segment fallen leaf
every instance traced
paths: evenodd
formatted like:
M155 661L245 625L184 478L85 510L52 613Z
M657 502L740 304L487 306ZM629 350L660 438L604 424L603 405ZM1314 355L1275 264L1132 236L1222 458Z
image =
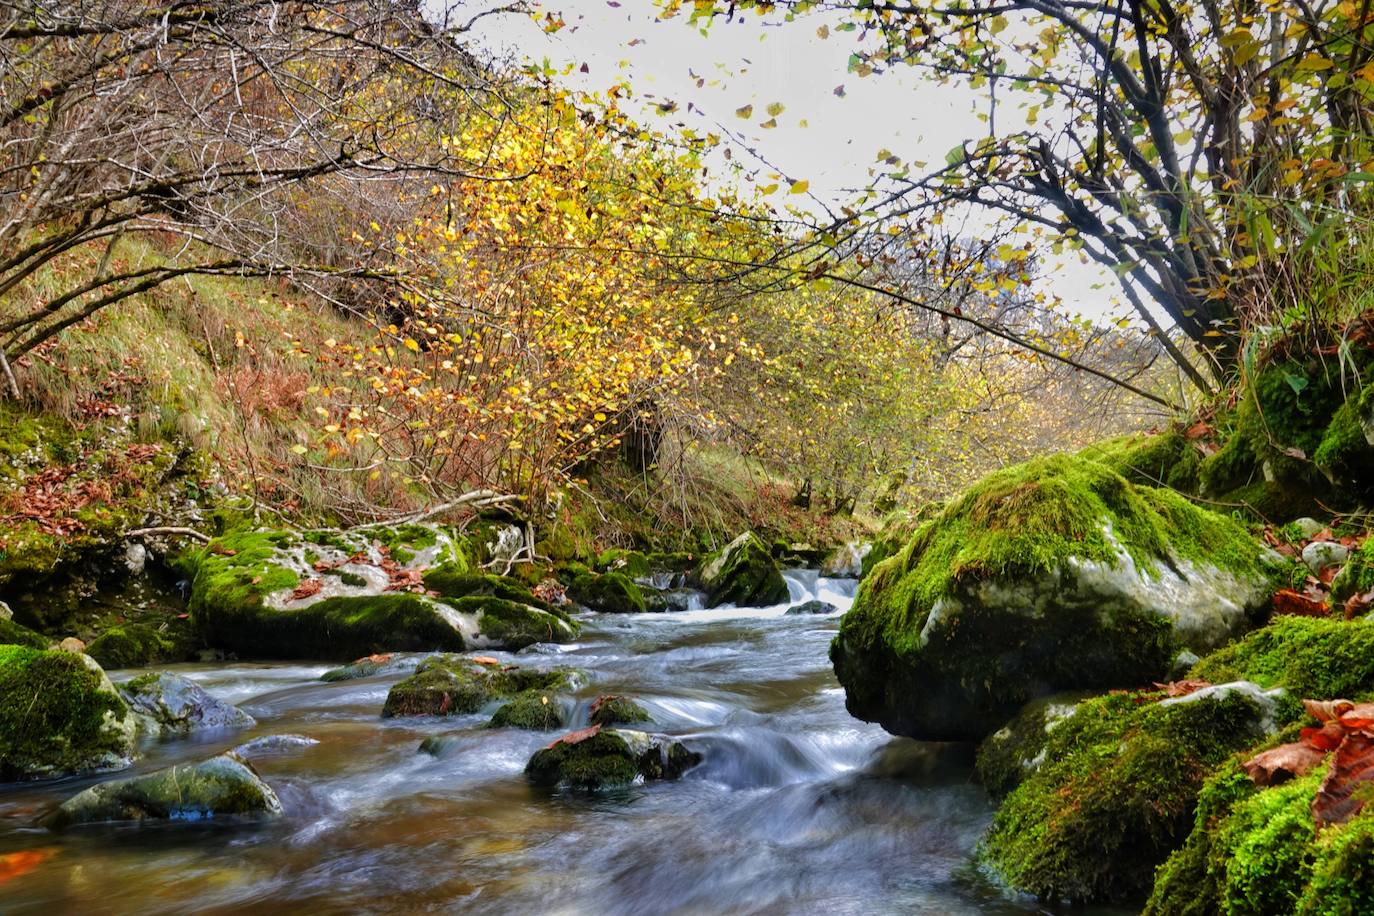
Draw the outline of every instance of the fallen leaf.
M312 578L299 583L291 593L289 600L295 601L305 599L313 596L319 593L322 589L324 584L322 579L316 578Z
M575 745L591 738L598 734L601 730L601 726L596 725L590 727L572 732L559 738L547 745L545 749L550 749L561 744L570 745Z
M1186 696L1201 689L1212 686L1211 682L1199 679L1186 679L1166 683L1154 682L1155 687L1166 692L1169 697L1177 697Z
M56 853L56 848L43 848L0 855L0 885L32 871Z
M1357 732L1348 735L1337 750L1331 768L1312 803L1312 813L1318 827L1344 823L1362 810L1368 798L1368 784L1374 783L1374 737Z
M1362 615L1374 604L1374 588L1364 593L1351 595L1344 604L1344 613L1345 619L1349 620Z
M1304 742L1294 742L1265 751L1243 763L1243 767L1256 785L1263 787L1276 785L1307 773L1322 762L1327 753Z
M1340 713L1338 717L1340 722L1346 729L1354 731L1367 731L1374 727L1374 703L1364 703L1362 704L1353 704L1345 711Z
M1301 740L1309 745L1323 752L1334 750L1340 745L1345 738L1347 733L1345 729L1339 722L1331 721L1318 728L1303 728L1300 732Z
M1330 609L1326 603L1290 589L1280 589L1274 596L1272 602L1274 614L1314 617L1324 617L1329 615Z
M471 659L474 663L485 666L495 666L500 664L498 659L488 656L476 656Z
M1355 704L1351 701L1344 699L1338 699L1322 701L1309 699L1303 699L1302 704L1306 712L1320 722L1325 723L1334 721L1355 708Z

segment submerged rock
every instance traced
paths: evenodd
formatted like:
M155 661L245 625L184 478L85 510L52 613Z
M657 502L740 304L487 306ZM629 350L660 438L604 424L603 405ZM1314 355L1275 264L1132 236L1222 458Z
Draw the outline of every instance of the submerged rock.
M1064 455L1036 460L992 474L919 529L903 550L877 567L865 580L832 645L831 656L851 713L891 732L929 740L977 740L998 728L1029 700L1062 691L1138 685L1166 678L1180 649L1209 651L1247 630L1266 609L1275 571L1265 551L1237 522L1199 508L1172 492L1132 484L1101 463Z
M789 597L787 585L766 544L752 532L745 532L707 560L697 571L696 578L705 592L707 606L715 607L728 602L739 606L767 606L781 603Z
M193 681L185 677L164 672L142 675L121 685L121 694L134 712L144 718L149 731L155 734L185 734L195 731L246 728L257 724L251 715L214 697Z
M319 740L307 736L295 734L278 734L259 737L234 747L232 753L245 758L291 753L320 744Z
M839 609L836 605L820 600L812 600L789 607L785 612L786 616L807 615L826 615L836 613Z
M0 645L0 779L23 779L87 773L126 768L131 762L137 735L137 720L98 664L88 656L62 651L50 651L15 645Z
M435 655L423 661L412 676L394 685L389 692L382 713L383 717L426 715L454 715L477 713L490 702L528 692L543 692L573 688L579 679L576 672L562 667L547 671L507 666L482 665L461 656Z
M230 752L196 764L182 764L140 776L106 782L89 788L69 799L42 820L41 824L53 830L86 823L138 821L198 821L229 816L273 816L282 814L282 807L274 791L263 781L247 761Z
M416 752L424 753L437 758L443 758L449 756L457 751L463 743L461 737L454 735L431 735L422 740Z
M576 626L543 606L524 589L509 591L518 601L498 593L485 576L471 576L466 543L452 532L438 526L410 525L347 531L241 531L217 540L198 553L189 606L191 616L209 644L256 657L347 659L391 651L461 650L478 647L519 649L538 641L568 642L576 635ZM490 586L490 590L457 587L462 577Z
M589 713L589 724L596 726L611 726L625 724L635 724L650 721L651 717L643 707L626 697L615 695L603 695L596 698L591 705Z
M358 659L348 664L327 671L319 678L326 682L336 682L363 678L413 669L417 667L423 657L415 654L404 655L393 653L380 653Z
M675 779L701 761L701 755L691 751L679 742L670 738L637 731L608 729L594 726L565 736L535 753L525 768L526 777L536 786L591 790L627 785L640 780Z

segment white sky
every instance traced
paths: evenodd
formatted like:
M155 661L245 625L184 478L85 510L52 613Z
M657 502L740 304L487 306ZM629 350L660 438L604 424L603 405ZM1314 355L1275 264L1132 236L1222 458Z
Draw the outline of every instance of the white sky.
M544 0L544 8L559 12L568 26L551 36L523 16L488 17L478 27L479 40L490 47L556 66L576 65L568 81L581 88L601 91L625 77L646 103L671 99L680 107L671 115L632 112L645 124L666 127L679 121L702 130L727 131L791 180L807 179L812 194L829 204L842 204L870 181L879 150L889 150L909 162L941 163L952 147L987 131L976 115L980 96L963 88L936 85L907 67L865 78L846 71L858 34L832 31L841 19L809 15L790 23L740 13L731 23L716 22L706 37L688 25L686 16L660 23L652 0L556 0ZM1119 296L1114 277L1069 255L1058 261L1047 256L1047 291L1059 295L1069 309L1097 317L1114 310ZM758 126L769 118L765 108L774 101L785 106L773 130ZM752 104L752 118L740 119L735 111ZM816 34L822 24L833 27L828 40ZM751 161L736 151L736 161ZM843 85L844 98L834 94Z

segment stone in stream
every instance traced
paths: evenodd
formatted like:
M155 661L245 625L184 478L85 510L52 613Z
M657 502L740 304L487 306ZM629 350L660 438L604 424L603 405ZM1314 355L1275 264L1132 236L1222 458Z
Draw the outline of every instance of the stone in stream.
M415 669L424 656L416 654L379 653L358 659L348 664L327 671L319 678L326 682L336 682L363 678Z
M258 737L235 747L232 752L241 757L248 758L296 752L319 744L319 740L307 736L295 734L277 734Z
M811 600L803 603L791 606L784 612L788 616L805 615L826 615L836 613L839 609L836 605L820 600Z
M177 765L140 776L106 782L89 788L69 799L40 821L41 825L53 829L61 829L75 824L138 821L196 821L233 816L274 816L282 814L282 806L275 793L258 775L249 763L231 751L202 762Z
M551 731L567 725L567 717L563 705L555 695L546 691L530 690L518 694L497 709L487 725L492 728L516 728L538 731Z
M589 724L595 726L611 726L625 724L635 724L650 721L651 717L643 707L626 697L615 695L603 695L596 698L591 705L589 712Z
M345 660L390 651L455 651L485 647L517 650L538 642L567 642L575 637L578 626L515 580L475 573L469 543L450 529L425 524L346 530L233 532L196 551L189 606L191 618L209 644L253 657Z
M567 592L569 598L590 610L607 613L629 613L660 612L668 609L667 601L655 590L642 588L625 573L609 572L599 575L590 573L577 576L568 587Z
M529 691L542 692L575 688L581 677L573 669L556 668L549 671L481 663L462 656L441 654L425 659L413 675L394 685L388 693L382 713L383 717L426 715L455 715L476 713L489 703Z
M1238 522L1196 506L1171 491L1132 484L1110 468L1082 456L1061 455L1038 459L990 475L919 528L904 549L875 568L864 582L830 649L850 713L895 733L927 740L978 740L1002 726L1026 702L1055 692L1139 685L1167 677L1180 650L1208 651L1249 630L1266 611L1281 566Z
M121 685L120 692L133 711L138 715L145 730L152 734L186 734L197 731L249 728L257 723L251 715L214 697L193 681L183 676L163 672L142 675Z
M456 735L431 735L422 740L417 750L418 753L424 753L437 758L444 758L456 752L463 744L461 737Z
M701 755L690 750L680 742L665 736L624 729L605 729L597 725L564 736L533 754L524 772L531 783L540 787L592 790L628 785L640 780L676 779L701 761Z
M706 603L709 608L730 602L738 606L768 606L781 603L789 597L787 585L766 544L752 532L745 532L704 562L695 574L695 579L707 594Z
M98 664L88 656L57 650L52 651L17 645L0 645L0 780L41 778L121 769L131 764L137 736L137 719Z

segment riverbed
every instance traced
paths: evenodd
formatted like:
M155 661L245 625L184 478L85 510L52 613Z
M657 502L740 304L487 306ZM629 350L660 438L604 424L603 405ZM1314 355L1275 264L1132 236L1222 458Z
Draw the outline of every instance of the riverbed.
M521 773L528 757L557 734L484 728L490 713L448 718L382 719L379 714L388 689L403 673L330 683L319 680L327 664L230 662L167 666L256 717L256 728L154 743L127 775L203 758L264 735L301 734L319 743L253 755L252 763L281 797L286 815L272 821L81 828L57 834L32 826L33 819L98 778L0 785L0 913L356 913L647 914L798 913L1018 914L1055 912L1030 900L1009 896L970 865L974 848L995 808L974 780L968 748L912 743L849 717L826 650L856 583L793 571L789 605L816 597L838 607L833 615L786 615L787 605L632 615L584 615L577 643L486 655L528 666L568 665L584 671L589 684L576 693L571 729L585 724L590 701L605 692L630 696L652 713L652 730L674 735L705 757L685 778L590 796L532 789ZM417 751L423 738L438 734L455 736L441 758Z

